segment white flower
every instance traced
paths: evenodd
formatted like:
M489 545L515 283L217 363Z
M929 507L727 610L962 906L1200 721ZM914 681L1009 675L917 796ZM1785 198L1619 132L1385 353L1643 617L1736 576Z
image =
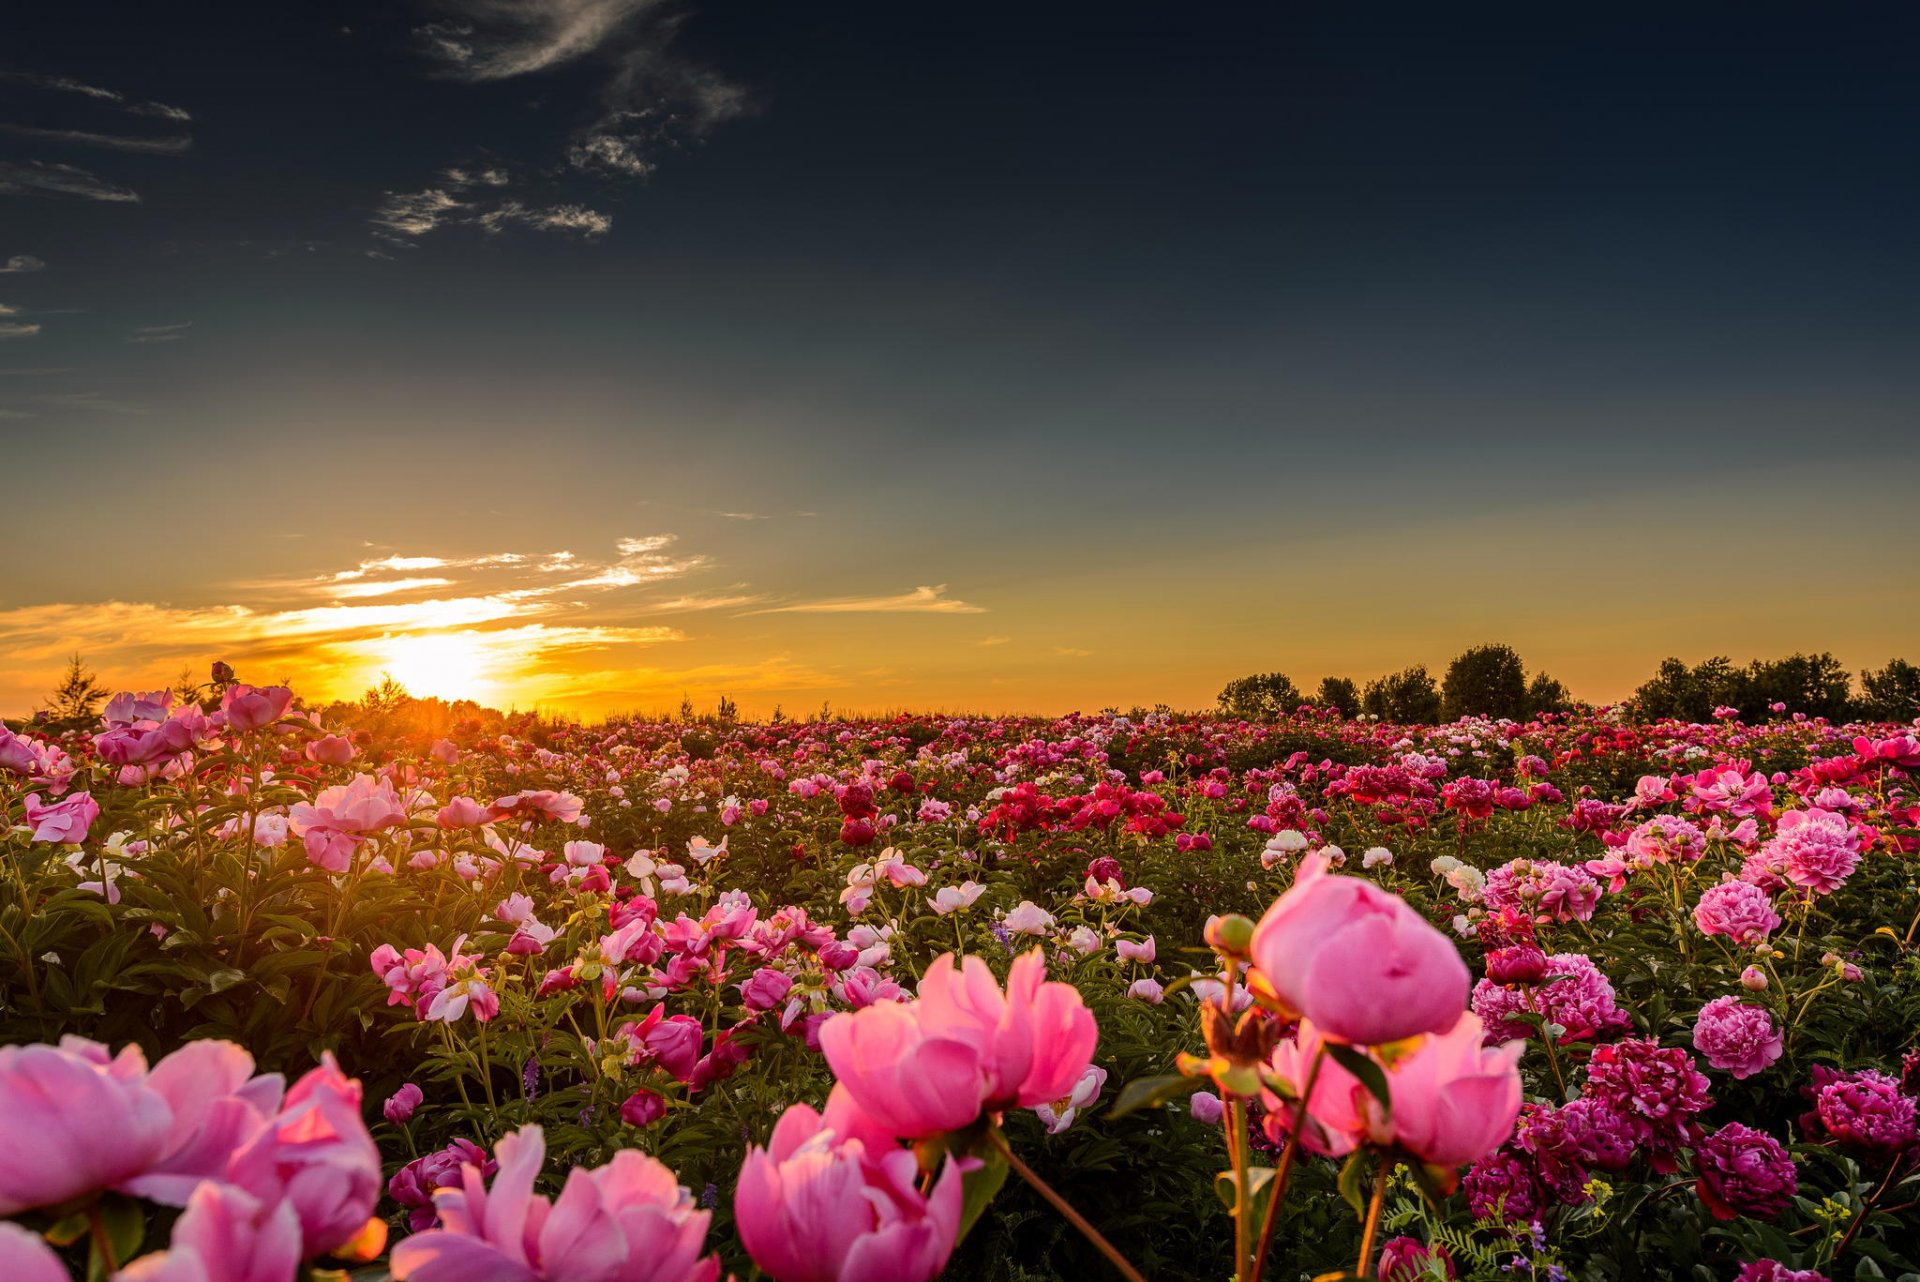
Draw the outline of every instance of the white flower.
M1102 943L1099 934L1084 924L1075 928L1069 935L1066 942L1068 947L1083 955L1089 955L1101 949Z
M1105 1070L1095 1066L1089 1066L1077 1081L1067 1097L1037 1107L1033 1110L1046 1126L1049 1134L1057 1134L1069 1127L1080 1109L1087 1107L1098 1099L1107 1077Z
M1362 867L1368 869L1383 864L1392 866L1394 857L1389 849L1379 846L1374 846L1365 851L1362 856Z
M928 899L930 906L937 915L945 916L953 912L970 908L979 898L985 889L983 884L969 880L958 886L943 887Z
M1056 924L1055 918L1030 900L1024 900L1015 908L1004 915L1003 924L1010 932L1023 934L1042 935L1052 930Z

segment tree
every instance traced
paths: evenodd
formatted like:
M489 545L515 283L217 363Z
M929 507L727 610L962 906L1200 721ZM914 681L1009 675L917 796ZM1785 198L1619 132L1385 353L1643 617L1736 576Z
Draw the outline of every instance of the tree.
M1286 675L1276 672L1246 676L1230 682L1218 695L1218 704L1223 714L1250 720L1275 720L1293 713L1304 701L1300 691Z
M1804 713L1810 717L1845 718L1851 701L1851 675L1832 654L1824 652L1813 655L1796 653L1783 659L1753 662L1748 668L1747 679L1738 704L1745 720L1765 720L1774 704L1782 704L1787 713Z
M1359 689L1354 681L1348 678L1331 676L1323 679L1319 686L1317 698L1321 704L1338 712L1342 717L1351 718L1361 712L1361 698Z
M111 692L97 681L96 674L85 666L79 654L75 653L70 658L64 677L56 687L44 707L54 721L88 722L97 717L99 706Z
M1885 668L1879 671L1863 670L1860 675L1862 694L1859 704L1860 715L1868 719L1890 721L1909 721L1920 711L1920 668L1905 659L1890 659Z
M1405 724L1434 723L1440 720L1442 703L1439 689L1424 665L1416 665L1399 673L1377 679L1368 684L1362 696L1363 706L1366 712L1381 719Z
M1573 701L1566 687L1556 679L1542 672L1535 675L1527 686L1526 699L1528 716L1535 716L1545 713L1566 713L1573 709Z
M1443 713L1446 719L1455 720L1467 716L1483 716L1521 721L1527 715L1527 691L1524 667L1518 654L1510 647L1499 644L1485 644L1468 649L1452 661L1443 683Z

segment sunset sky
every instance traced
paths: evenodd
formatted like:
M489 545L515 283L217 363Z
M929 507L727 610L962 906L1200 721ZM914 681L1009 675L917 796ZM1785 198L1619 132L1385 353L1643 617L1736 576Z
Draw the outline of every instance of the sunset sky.
M76 650L113 685L151 687L216 658L319 697L356 694L388 671L418 692L583 713L696 705L1062 711L1162 701L1196 707L1246 671L1366 678L1497 638L1591 699L1623 696L1662 658L1831 649L1853 669L1920 652L1920 89L1920 9L1910 5L840 4L547 0L372 4L8 5L0 15L0 467L9 528L0 557L0 713L31 710Z

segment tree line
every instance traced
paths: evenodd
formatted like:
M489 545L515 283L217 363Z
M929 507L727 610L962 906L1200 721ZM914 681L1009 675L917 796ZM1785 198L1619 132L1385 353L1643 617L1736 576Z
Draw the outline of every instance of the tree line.
M1529 675L1518 653L1508 645L1492 643L1472 647L1456 657L1438 682L1423 664L1370 681L1363 687L1347 677L1326 677L1312 693L1304 692L1282 672L1255 674L1232 680L1217 696L1222 713L1254 720L1274 720L1306 707L1328 710L1350 718L1364 713L1390 722L1430 724L1474 715L1522 721L1545 713L1565 713L1579 706L1562 683L1543 671ZM1626 703L1630 712L1639 718L1705 721L1729 707L1748 722L1797 713L1834 720L1906 721L1920 712L1920 668L1903 659L1891 659L1883 669L1861 671L1857 688L1851 675L1830 652L1737 664L1719 655L1692 666L1677 658L1667 658Z

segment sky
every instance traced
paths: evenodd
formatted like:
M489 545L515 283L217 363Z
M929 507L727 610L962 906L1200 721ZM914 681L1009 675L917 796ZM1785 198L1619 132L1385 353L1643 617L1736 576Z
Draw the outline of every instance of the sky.
M0 554L0 712L32 709L76 652L112 686L152 688L216 658L319 698L355 695L388 672L417 692L587 715L733 698L745 707L1063 712L1163 702L1193 708L1248 671L1367 678L1498 639L1591 700L1624 696L1663 659L1831 650L1854 669L1920 653L1920 88L1920 9L1905 4L888 4L619 0L143 5L40 1L0 9L0 482L10 529Z

